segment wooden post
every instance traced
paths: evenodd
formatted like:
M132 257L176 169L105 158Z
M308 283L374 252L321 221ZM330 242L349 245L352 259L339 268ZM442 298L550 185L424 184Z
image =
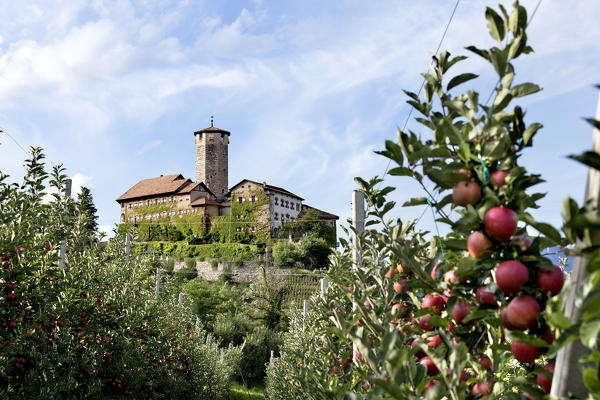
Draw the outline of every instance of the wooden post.
M207 346L210 345L211 337L210 333L208 333L206 337L206 342L205 342Z
M66 255L67 243L66 239L62 239L59 254L59 260L58 265L59 269L64 269L65 265L65 259ZM71 179L67 179L65 183L65 194L64 192L65 197L71 197L72 181ZM66 219L67 217L65 214L64 218Z
M362 253L359 247L359 236L364 232L365 220L364 193L358 190L354 190L352 198L352 224L354 229L353 240L353 264L352 268L360 268L362 261ZM353 342L353 351L352 358L353 362L357 362L357 346ZM352 308L354 312L356 309L356 303L353 301Z
M576 340L559 350L555 364L555 370L553 376L551 395L562 398L571 395L583 399L588 397L588 392L583 382L580 359L589 354L589 350L582 344L580 340ZM575 301L576 295L586 280L586 261L584 257L575 257L570 279L571 283L565 306L565 314L570 318L572 325L581 319L581 312ZM600 171L589 167L585 196L585 201L591 201L593 205L600 209ZM600 130L593 129L593 151L600 154ZM600 119L600 95L597 105L596 119Z
M156 286L155 291L156 295L158 295L160 290L161 271L161 268L157 268L156 275Z
M310 300L305 299L303 303L303 327L305 327L306 321L308 317L309 301Z
M184 294L180 292L178 298L178 305L180 305L181 306L183 302L183 300Z
M132 238L132 237L130 233L127 233L126 236L125 241L125 245L126 261L129 261L130 257L131 242Z
M326 295L328 286L328 279L326 278L322 278L321 281L321 291L323 295Z
M199 327L200 322L200 318L198 317L196 317L195 325L195 329L198 329Z

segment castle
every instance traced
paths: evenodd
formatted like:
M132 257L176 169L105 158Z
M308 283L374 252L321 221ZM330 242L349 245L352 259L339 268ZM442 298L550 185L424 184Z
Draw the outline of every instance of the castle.
M169 217L182 217L189 214L203 217L208 227L213 217L231 214L231 202L257 202L259 196L266 200L261 205L260 222L268 226L272 236L276 236L277 231L283 222L292 221L300 217L308 210L314 208L303 204L303 198L283 188L246 179L228 189L228 149L230 132L214 127L212 119L210 127L194 132L196 151L196 181L184 178L181 174L163 175L158 177L141 180L116 199L121 209L120 222L136 223L143 220L152 221ZM334 227L339 217L321 210L317 210L328 225ZM249 224L246 229L256 231L257 227Z

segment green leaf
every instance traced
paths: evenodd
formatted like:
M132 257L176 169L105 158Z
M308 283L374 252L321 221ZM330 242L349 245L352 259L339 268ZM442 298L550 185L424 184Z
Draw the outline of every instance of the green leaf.
M596 393L600 393L600 380L598 374L598 369L593 367L583 368L583 380L585 385L591 392Z
M586 297L581 307L581 312L584 314L588 314L594 315L600 308L600 290L595 290Z
M583 322L580 328L580 335L582 343L587 347L591 349L595 348L598 342L598 336L600 332L600 319L598 318L592 320Z
M457 57L453 57L448 63L446 67L446 71L452 67L455 64L460 61L467 59L467 57L465 56L455 56Z
M515 98L524 96L535 93L541 90L541 89L538 85L531 83L524 83L515 86L510 89L511 94L515 97Z
M527 16L526 9L522 6L518 6L514 8L514 9L509 18L508 25L511 32L516 35L523 31L527 24Z
M402 206L405 207L413 206L424 205L428 203L426 198L424 197L419 197L415 198L412 198L405 202Z
M448 91L457 86L463 83L476 78L478 77L478 75L471 73L466 73L458 75L451 79L447 86Z
M413 171L406 167L397 167L388 171L388 174L394 176L413 176Z
M490 55L488 51L483 49L480 49L474 46L469 46L465 48L472 52L489 61L490 59Z
M507 57L507 53L508 49L503 51L493 46L489 53L489 59L496 71L499 76L502 77L506 74Z
M523 136L523 142L526 146L531 144L531 140L532 138L539 129L543 127L543 125L539 123L534 123L527 127L523 133L522 138Z
M567 157L577 161L583 164L593 168L600 171L600 154L593 151L587 151L578 155L570 155Z
M541 347L548 347L548 342L541 338L521 331L507 331L507 337L512 341L516 341L529 344L534 346Z
M504 38L506 33L505 28L504 22L501 16L492 9L488 7L486 9L485 15L488 22L488 28L491 36L500 43Z

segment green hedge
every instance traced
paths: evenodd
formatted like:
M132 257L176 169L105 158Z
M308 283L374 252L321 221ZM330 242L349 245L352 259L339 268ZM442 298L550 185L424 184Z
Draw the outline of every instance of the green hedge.
M138 255L148 251L153 251L157 254L161 255L185 258L193 258L202 260L211 259L215 259L233 261L257 261L262 251L257 245L250 245L235 243L216 243L197 245L189 245L184 242L177 243L165 242L152 242L150 243L139 243L135 245L133 249L134 253Z

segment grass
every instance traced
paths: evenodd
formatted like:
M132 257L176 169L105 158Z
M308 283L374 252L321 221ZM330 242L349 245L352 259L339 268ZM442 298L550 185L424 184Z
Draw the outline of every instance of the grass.
M233 383L229 390L229 400L264 400L264 392L265 388L262 382L254 386L248 388L244 386L237 383Z

